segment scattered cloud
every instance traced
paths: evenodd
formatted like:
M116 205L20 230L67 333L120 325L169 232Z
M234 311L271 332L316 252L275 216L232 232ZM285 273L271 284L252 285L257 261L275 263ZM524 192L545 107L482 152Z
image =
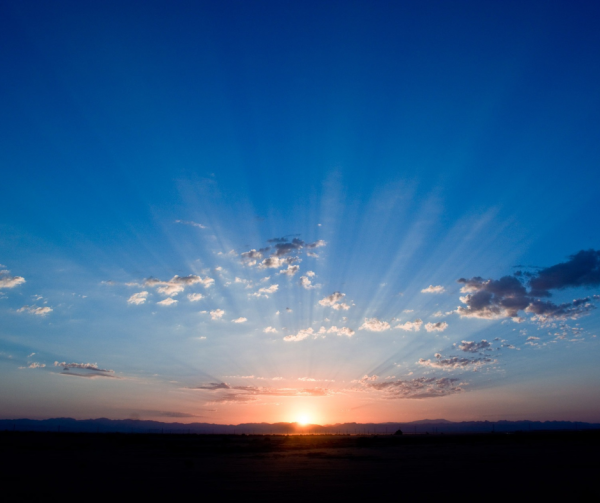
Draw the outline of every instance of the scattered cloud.
M346 296L342 293L337 291L332 294L320 300L319 302L320 306L331 307L336 310L346 310L350 309L350 305L346 304L347 303L339 302Z
M27 367L19 367L19 369L23 369L32 368L30 369L42 368L46 367L46 365L42 363L34 362L30 362Z
M284 274L290 277L292 277L297 273L299 269L299 265L288 265L287 269L286 269L279 271L279 274Z
M141 291L143 292L136 293L131 296L127 301L129 304L140 305L145 303L147 299L149 293L146 291Z
M445 288L443 286L439 285L437 286L431 285L421 290L421 293L429 293L438 294L443 293L445 292Z
M0 270L0 289L9 288L13 288L17 286L26 282L24 278L20 276L9 276L9 270Z
M265 333L278 333L278 330L276 328L269 326L262 331Z
M390 324L386 322L378 320L377 318L365 318L365 321L358 330L366 330L376 332L381 332L390 329Z
M201 224L191 221L175 220L175 223L178 223L195 227L202 229L206 229L207 227Z
M190 293L192 294L188 294L187 298L188 298L190 302L195 302L200 300L204 298L204 297L202 294L198 293Z
M173 297L169 297L161 301L157 302L157 305L165 306L169 306L178 303L178 300L171 298Z
M46 307L31 306L25 305L17 310L18 313L22 313L24 312L35 315L40 316L44 316L48 314L53 311L53 309L49 307L45 306Z
M562 263L543 269L539 271L529 279L529 284L531 288L531 295L535 297L547 297L551 296L550 290L561 290L567 288L600 286L600 250L582 250L571 256L567 262Z
M424 322L420 319L416 319L416 320L412 322L408 321L403 324L400 324L395 327L396 328L407 331L419 331L423 323Z
M250 295L258 298L263 297L268 298L270 294L275 293L278 289L279 284L274 284L269 287L265 287L261 288L256 292Z
M437 331L442 332L448 327L448 323L444 322L442 322L432 323L430 322L425 325L425 330L428 332L432 332Z
M272 256L263 260L259 265L259 269L274 268L279 268L288 265L288 266L301 261L298 257L284 257Z
M496 280L475 277L470 279L461 278L457 281L463 284L461 292L467 294L459 299L467 306L458 307L457 312L462 316L489 319L510 318L520 323L524 319L518 315L521 310L534 316L534 320L544 323L553 320L575 319L590 313L595 307L590 300L597 300L592 296L557 305L553 302L540 300L541 297L551 297L551 291L577 287L589 287L600 286L600 250L582 250L575 254L566 262L542 269L535 273L518 271L512 276L506 276ZM521 280L530 286L529 292Z
M458 344L458 349L465 352L473 353L477 353L481 351L487 350L491 348L491 343L486 340L482 340L481 342L467 341L463 340L459 346Z
M195 275L190 275L181 277L176 274L170 281L164 281L153 278L149 278L144 281L144 285L150 287L155 287L159 293L169 296L175 296L184 291L186 287L196 284L200 284L207 288L214 284L214 279L207 277L203 279L199 276Z
M89 378L91 379L107 377L110 378L115 378L120 379L114 375L114 371L106 369L99 368L96 363L71 363L54 361L54 366L64 368L60 375L69 375L75 377ZM73 369L80 371L78 372L72 372Z
M299 331L296 335L289 335L284 337L283 340L287 342L298 342L307 338L311 336L313 336L314 332L313 328L307 328L309 329L304 329Z
M444 370L454 370L458 369L469 370L476 370L485 365L496 362L492 359L487 357L471 358L453 357L443 358L440 353L436 353L434 360L420 358L418 362L421 365Z
M422 377L409 380L395 380L375 382L366 376L360 382L361 387L365 390L371 390L384 393L384 397L390 399L423 399L441 397L459 393L464 390L460 387L460 379L431 377L431 378Z
M247 321L247 318L243 317L240 317L231 321L234 323L243 323Z
M299 278L300 284L303 288L308 289L313 289L318 288L322 285L316 284L313 285L311 280L309 278L308 273L306 276L302 276ZM315 275L313 273L311 277Z
M307 276L311 278L316 276L316 273L312 271L307 271L306 276Z
M218 309L210 311L210 315L212 320L218 320L222 318L225 313L225 311L221 309Z

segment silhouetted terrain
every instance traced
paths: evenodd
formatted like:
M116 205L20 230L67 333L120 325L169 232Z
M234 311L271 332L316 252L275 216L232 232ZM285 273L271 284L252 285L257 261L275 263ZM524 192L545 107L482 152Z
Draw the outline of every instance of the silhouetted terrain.
M250 423L234 425L227 425L204 423L168 423L155 421L131 419L123 420L112 420L104 418L85 420L77 420L70 418L55 418L44 420L18 419L12 420L0 420L0 430L31 431L114 433L186 433L209 434L279 434L302 433L325 434L389 434L401 429L405 434L444 433L485 433L498 432L585 430L600 429L600 424L564 421L499 421L493 422L485 421L453 422L442 419L417 421L404 423L343 423L331 425L308 425L302 426L296 423Z
M537 432L455 435L450 434L386 435L233 435L86 433L61 433L0 431L0 482L3 494L29 499L33 495L95 499L101 496L113 498L140 498L147 495L191 498L195 500L292 501L426 501L452 498L466 501L525 500L597 501L600 494L597 487L599 463L600 431Z

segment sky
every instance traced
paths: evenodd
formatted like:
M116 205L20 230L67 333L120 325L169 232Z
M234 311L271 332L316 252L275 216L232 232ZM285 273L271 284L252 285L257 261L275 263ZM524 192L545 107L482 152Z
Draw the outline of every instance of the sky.
M100 417L219 423L300 421L316 423L409 421L422 419L475 420L571 420L600 422L600 225L600 123L598 2L522 1L177 1L5 1L0 6L0 388L2 418Z

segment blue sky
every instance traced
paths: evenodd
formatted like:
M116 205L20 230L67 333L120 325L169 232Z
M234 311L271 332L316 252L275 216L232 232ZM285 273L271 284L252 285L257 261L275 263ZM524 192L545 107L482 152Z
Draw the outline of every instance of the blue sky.
M434 416L450 419L570 419L600 421L598 355L600 273L599 188L600 125L598 4L591 2L152 2L7 2L0 7L0 162L3 188L0 206L0 393L5 417L137 417L217 422L292 421L303 415L316 422L411 420Z

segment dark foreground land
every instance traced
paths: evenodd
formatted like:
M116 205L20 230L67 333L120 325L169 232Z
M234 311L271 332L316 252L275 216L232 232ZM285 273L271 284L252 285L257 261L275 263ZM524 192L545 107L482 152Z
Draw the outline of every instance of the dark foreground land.
M453 435L357 436L335 435L190 435L0 432L0 486L3 494L26 499L35 493L48 496L87 499L109 494L119 499L149 495L192 498L197 501L226 500L261 501L432 501L440 498L466 501L525 500L600 501L600 431L577 432Z

